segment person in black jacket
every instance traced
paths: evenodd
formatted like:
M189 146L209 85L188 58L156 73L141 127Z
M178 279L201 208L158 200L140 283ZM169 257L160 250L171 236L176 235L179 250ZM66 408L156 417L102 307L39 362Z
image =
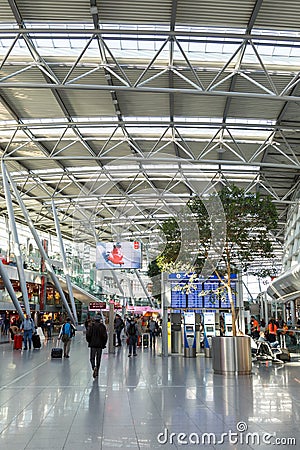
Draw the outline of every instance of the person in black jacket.
M86 335L86 339L88 343L90 350L90 361L93 372L93 377L95 378L98 376L100 365L102 353L102 349L106 347L107 339L107 331L105 326L102 322L100 316L95 316L94 320L90 325L87 330Z

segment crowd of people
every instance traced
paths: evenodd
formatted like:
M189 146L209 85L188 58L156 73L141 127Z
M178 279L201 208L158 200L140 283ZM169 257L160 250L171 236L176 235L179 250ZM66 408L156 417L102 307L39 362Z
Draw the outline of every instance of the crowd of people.
M297 345L297 339L295 334L295 330L291 327L291 323L286 323L281 317L277 318L279 319L271 318L267 324L263 318L259 320L254 316L251 316L251 337L255 340L262 341L266 341L273 345L279 345L278 339L280 335L283 336L288 336L290 341L291 345ZM297 323L297 327L300 327L300 318Z

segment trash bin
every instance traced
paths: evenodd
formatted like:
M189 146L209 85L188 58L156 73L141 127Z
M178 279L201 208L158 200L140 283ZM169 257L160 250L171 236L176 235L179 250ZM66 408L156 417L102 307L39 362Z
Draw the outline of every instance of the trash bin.
M248 336L237 336L236 339L236 351L237 369L237 373L240 375L246 374L250 374L252 369L251 343L251 338Z
M249 336L228 336L224 337L212 337L212 349L213 369L215 374L231 374L246 375L251 373L252 366L251 353L251 340Z
M182 353L183 340L182 339L182 332L181 327L179 331L177 331L171 330L171 353Z

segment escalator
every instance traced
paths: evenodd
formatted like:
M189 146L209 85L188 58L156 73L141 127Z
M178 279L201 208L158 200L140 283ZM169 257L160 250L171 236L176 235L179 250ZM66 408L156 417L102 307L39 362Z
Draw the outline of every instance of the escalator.
M78 285L73 282L71 282L71 283L74 299L79 301L84 304L89 305L90 302L99 302L100 298L94 295L88 291L88 290L78 286ZM68 291L66 281L62 276L58 275L57 276L60 284L63 291L68 294Z

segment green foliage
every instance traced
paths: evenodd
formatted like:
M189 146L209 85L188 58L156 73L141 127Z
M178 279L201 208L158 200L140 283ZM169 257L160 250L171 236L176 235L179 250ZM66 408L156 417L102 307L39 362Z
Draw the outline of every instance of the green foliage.
M161 272L160 268L159 268L156 260L152 260L148 266L148 273L147 271L148 276L152 278L160 274Z
M276 209L270 198L259 193L248 193L234 185L224 187L218 192L218 196L222 203L226 220L226 235L224 243L222 257L215 271L227 291L230 300L233 324L233 335L236 336L235 312L230 281L230 273L242 270L247 270L252 261L260 261L273 258L273 239L271 231L276 228L278 218ZM183 267L175 263L181 249L181 238L180 227L173 218L162 223L162 231L165 236L167 243L165 250L156 260L156 268L169 272L181 271L199 273L207 255L212 241L212 231L214 227L205 205L207 200L196 197L189 203L190 213L185 213L185 222L188 227L196 220L199 230L199 237L196 242L185 243L197 254L194 267ZM220 221L224 215L218 214L213 216L215 220ZM217 194L213 193L210 199L210 203ZM219 208L216 200L215 209ZM220 242L225 237L220 235Z
M259 193L249 193L234 185L224 187L217 193L221 200L226 218L226 226L227 230L222 260L220 261L219 268L228 273L234 268L246 270L251 262L272 258L273 254L273 238L271 232L276 228L278 218L276 208L269 196L263 196ZM187 224L192 216L196 219L199 229L199 239L197 243L191 243L191 247L196 246L197 254L194 270L199 271L206 257L211 240L211 222L204 203L198 196L189 202L190 217L186 216ZM169 219L163 223L161 228L167 242L164 252L156 260L157 269L165 270L170 269L174 270L174 263L179 254L181 243L181 236L179 227L174 219ZM180 270L180 266L175 269Z

